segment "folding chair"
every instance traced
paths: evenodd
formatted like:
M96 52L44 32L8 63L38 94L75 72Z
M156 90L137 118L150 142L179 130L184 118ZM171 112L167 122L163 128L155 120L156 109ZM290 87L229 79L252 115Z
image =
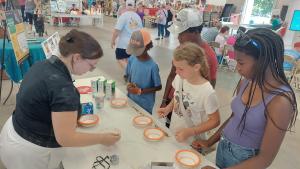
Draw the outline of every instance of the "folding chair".
M218 48L220 48L220 43L213 41L208 43L213 49Z
M298 61L293 62L293 64L294 62L293 67L290 79L288 79L292 87L294 87L296 89L300 90L300 60L296 60Z
M234 49L232 45L229 45L225 44L223 49L221 61L219 65L227 67L228 69L234 72L235 71L237 62L233 59L230 59L228 55L227 56L228 51L233 51Z
M284 61L283 66L284 72L289 82L290 83L291 83L293 76L296 73L294 72L295 62L296 61L292 56L286 55L284 57Z
M216 50L219 50L220 46L220 43L213 41L212 42L208 42L208 43L213 50L214 50L214 51L216 55ZM221 58L216 58L218 59L218 63L220 63Z

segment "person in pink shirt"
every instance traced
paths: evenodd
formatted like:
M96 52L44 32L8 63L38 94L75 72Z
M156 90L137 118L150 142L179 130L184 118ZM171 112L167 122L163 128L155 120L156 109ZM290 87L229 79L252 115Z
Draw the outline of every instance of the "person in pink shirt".
M240 26L237 31L237 34L235 35L233 35L229 37L228 38L226 42L226 44L234 46L233 45L235 44L237 35L240 33L244 33L246 32L246 28L241 26ZM234 59L235 58L234 55L234 51L228 51L227 53L230 59Z

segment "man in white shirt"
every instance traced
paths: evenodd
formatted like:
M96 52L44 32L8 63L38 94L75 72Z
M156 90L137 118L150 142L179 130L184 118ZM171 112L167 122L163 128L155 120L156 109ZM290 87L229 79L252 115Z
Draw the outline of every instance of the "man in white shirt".
M134 5L134 1L132 0L127 0L126 2L126 6L127 10L119 17L112 36L111 45L112 48L116 48L115 52L116 56L116 58L120 66L124 71L126 67L128 59L131 56L126 53L126 49L129 43L129 42L132 32L142 29L142 22L140 17L135 11Z

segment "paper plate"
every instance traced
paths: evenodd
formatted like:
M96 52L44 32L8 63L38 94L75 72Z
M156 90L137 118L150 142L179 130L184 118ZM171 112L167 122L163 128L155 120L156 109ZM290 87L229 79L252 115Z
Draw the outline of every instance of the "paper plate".
M151 141L159 141L163 139L164 135L164 133L158 128L146 128L144 131L144 136L146 140Z
M84 115L79 118L78 122L80 126L87 127L91 127L96 125L96 123L97 125L99 121L99 117L97 115L93 114L86 114L88 115Z
M196 153L190 150L181 150L177 151L177 152L175 156L176 162L180 165L187 168L195 168L199 166L201 161L200 155L199 155Z
M77 89L80 94L87 94L92 92L91 87L89 86L81 86L77 87Z
M133 123L135 126L142 127L146 127L151 125L153 121L150 117L141 115L139 115L133 118Z
M127 104L127 99L123 98L115 98L111 100L111 107L118 108L122 108L126 106Z

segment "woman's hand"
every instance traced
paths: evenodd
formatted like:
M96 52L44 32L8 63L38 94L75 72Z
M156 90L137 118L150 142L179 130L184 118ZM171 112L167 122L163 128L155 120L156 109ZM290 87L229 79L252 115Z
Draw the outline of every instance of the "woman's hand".
M118 141L120 140L121 136L120 134L116 133L103 133L102 132L101 136L100 140L101 138L100 144L107 146L113 145L114 144Z
M184 128L176 132L175 137L178 142L183 142L191 136L195 135L194 134L194 132L193 128Z

